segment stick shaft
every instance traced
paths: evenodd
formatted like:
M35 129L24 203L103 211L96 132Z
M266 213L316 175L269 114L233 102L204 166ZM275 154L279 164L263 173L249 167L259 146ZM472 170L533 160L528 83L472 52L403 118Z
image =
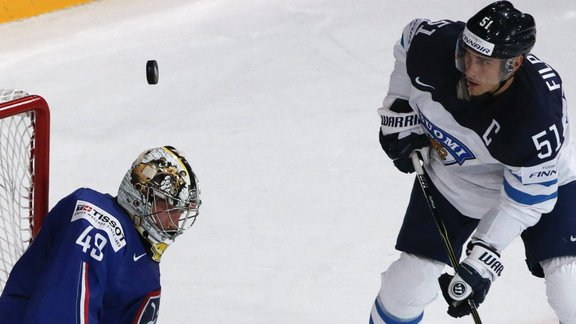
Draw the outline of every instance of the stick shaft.
M411 157L416 173L417 178L423 193L426 199L428 207L434 219L451 264L455 271L459 271L459 262L456 256L449 238L448 233L443 220L439 213L431 193L429 185L423 168L418 157L418 154L414 152ZM471 314L474 320L475 324L482 324L475 302L469 297L467 301L471 309Z

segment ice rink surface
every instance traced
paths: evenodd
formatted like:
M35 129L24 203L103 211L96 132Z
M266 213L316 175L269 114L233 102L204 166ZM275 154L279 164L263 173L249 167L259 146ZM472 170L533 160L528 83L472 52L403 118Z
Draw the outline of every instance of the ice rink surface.
M409 1L351 0L100 0L91 4L0 26L0 87L21 89L43 96L51 106L52 120L50 206L79 186L115 194L122 176L134 159L145 148L169 144L185 151L201 182L203 205L198 223L166 252L162 264L163 295L159 323L307 324L312 323L350 324L367 322L372 303L379 287L379 275L398 255L393 247L414 176L399 173L381 150L377 138L379 120L376 111L383 99L393 64L392 48L404 25L414 18L465 20L491 1L425 0ZM558 323L546 300L543 281L529 275L524 264L523 247L517 239L504 253L505 271L478 311L485 323L546 324ZM536 16L538 40L533 52L561 72L568 102L576 105L576 69L573 58L576 48L572 35L576 29L576 3L571 0L517 0L517 7ZM473 323L471 318L456 320L447 316L441 296L426 311L423 323ZM158 61L160 73L159 85L146 84L145 65L150 58Z

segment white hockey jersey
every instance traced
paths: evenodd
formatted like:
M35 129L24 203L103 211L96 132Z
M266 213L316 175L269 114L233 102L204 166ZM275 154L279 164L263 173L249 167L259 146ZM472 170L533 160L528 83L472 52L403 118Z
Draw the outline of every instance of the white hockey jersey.
M401 40L395 45L394 54L396 61L383 107L378 110L382 120L381 130L384 135L396 133L401 137L408 132L426 133L432 141L432 154L430 162L425 168L433 184L462 214L477 219L482 218L475 237L486 241L501 250L524 229L535 224L543 214L550 212L556 203L558 187L576 179L575 155L571 140L566 101L562 89L562 82L557 72L532 54L528 55L518 71L512 84L504 93L481 102L467 100L458 95L458 88L464 75L454 67L456 42L465 24L446 20L434 22L418 18L405 27ZM414 112L398 113L388 110L395 98L407 99Z

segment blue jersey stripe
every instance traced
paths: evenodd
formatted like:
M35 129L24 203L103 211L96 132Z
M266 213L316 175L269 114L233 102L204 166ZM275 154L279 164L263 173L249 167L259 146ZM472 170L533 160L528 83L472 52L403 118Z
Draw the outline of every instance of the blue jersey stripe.
M559 182L557 181L559 180L555 179L550 181L539 183L538 184L548 187L556 185Z
M507 195L513 200L519 203L527 205L533 205L545 202L552 199L556 199L558 195L557 190L553 193L548 195L531 195L516 189L513 187L504 179L504 188Z
M400 319L393 316L389 314L388 313L379 302L379 298L377 298L374 303L374 305L380 318L385 322L383 323L396 324L415 324L420 323L423 317L423 313L422 313L418 316L416 318L410 319ZM371 314L370 319L370 324L374 323L374 321Z

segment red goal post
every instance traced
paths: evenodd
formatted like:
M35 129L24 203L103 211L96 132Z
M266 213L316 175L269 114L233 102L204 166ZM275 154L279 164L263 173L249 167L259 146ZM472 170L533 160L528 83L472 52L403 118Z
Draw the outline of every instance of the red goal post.
M0 290L3 289L9 273L15 263L36 235L42 223L42 219L48 211L50 120L50 116L48 104L42 97L35 95L29 95L23 91L8 89L0 89Z

